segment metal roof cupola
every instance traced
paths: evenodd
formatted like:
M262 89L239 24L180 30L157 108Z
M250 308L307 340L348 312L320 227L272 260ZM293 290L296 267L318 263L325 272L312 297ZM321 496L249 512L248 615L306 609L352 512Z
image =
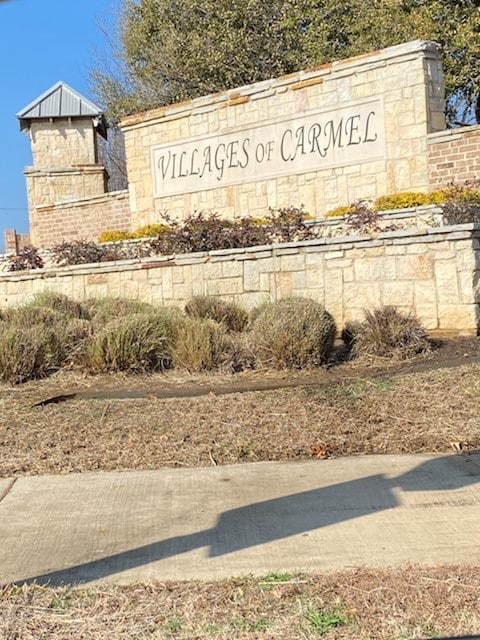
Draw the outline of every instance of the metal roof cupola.
M25 130L30 128L32 121L61 119L92 118L94 121L94 125L98 132L105 138L107 126L102 109L76 91L67 84L61 81L59 81L15 115L19 120L21 130Z

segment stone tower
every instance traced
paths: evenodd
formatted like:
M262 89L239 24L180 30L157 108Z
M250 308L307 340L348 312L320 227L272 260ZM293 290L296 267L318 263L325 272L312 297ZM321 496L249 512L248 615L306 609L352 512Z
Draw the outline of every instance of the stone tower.
M17 114L21 129L28 133L31 141L33 166L25 168L29 211L31 242L36 243L36 226L48 224L48 208L56 203L100 195L106 193L108 175L104 164L98 161L107 136L107 126L102 110L63 82L58 82Z

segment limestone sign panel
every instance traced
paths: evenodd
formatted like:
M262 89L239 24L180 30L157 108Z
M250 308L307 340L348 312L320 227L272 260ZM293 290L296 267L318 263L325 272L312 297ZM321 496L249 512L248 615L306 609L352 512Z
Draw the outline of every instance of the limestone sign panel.
M180 142L173 142L152 147L151 156L155 198L211 189L240 183L274 178L286 175L319 171L328 168L367 162L385 157L385 133L383 103L381 98L348 105L329 111L316 110L278 121L270 121L245 129L232 131L224 134L196 138Z

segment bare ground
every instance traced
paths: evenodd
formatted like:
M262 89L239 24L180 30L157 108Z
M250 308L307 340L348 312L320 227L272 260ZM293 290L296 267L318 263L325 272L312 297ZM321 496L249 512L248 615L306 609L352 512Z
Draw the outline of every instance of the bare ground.
M351 363L325 370L296 374L254 372L230 377L204 376L84 376L74 372L57 374L47 379L18 387L0 387L0 476L78 472L90 470L149 469L164 466L226 464L258 460L279 460L372 453L435 452L480 448L480 341L473 339L448 342L437 352L405 363ZM119 587L107 585L93 589L28 586L0 589L0 639L5 640L142 640L285 639L318 637L367 640L400 640L480 633L480 568L455 566L411 568L376 570L359 569L319 575L271 575L210 583L175 582ZM34 408L32 404L50 397L81 392L75 399Z
M0 637L4 640L101 640L194 639L214 640L245 639L283 640L317 638L368 640L406 639L474 634L480 632L480 568L456 566L429 568L411 566L398 570L371 570L361 569L315 575L270 574L261 578L250 577L211 583L185 582L156 583L126 587L105 586L89 590L29 586L7 588L0 592Z
M183 376L176 373L152 376L82 376L74 372L60 373L44 380L0 389L0 476L109 470L151 469L168 466L200 466L269 460L280 460L382 453L444 452L480 448L480 342L477 338L446 342L437 352L403 363L393 362L349 363L326 369L297 374L256 372L227 376ZM76 399L34 407L39 400L73 392L78 393ZM180 397L192 389L201 396ZM285 388L264 388L289 385Z

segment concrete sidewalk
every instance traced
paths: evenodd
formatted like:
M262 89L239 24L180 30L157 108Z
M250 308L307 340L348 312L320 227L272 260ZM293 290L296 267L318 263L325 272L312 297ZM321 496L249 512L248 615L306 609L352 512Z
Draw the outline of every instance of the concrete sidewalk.
M270 571L330 570L356 566L400 565L410 562L426 564L455 563L480 564L480 452L463 455L434 456L416 455L394 456L371 456L288 463L262 463L208 468L30 477L0 481L0 584L28 581L56 584L108 580L119 583L173 579L206 579L249 574L264 574Z

